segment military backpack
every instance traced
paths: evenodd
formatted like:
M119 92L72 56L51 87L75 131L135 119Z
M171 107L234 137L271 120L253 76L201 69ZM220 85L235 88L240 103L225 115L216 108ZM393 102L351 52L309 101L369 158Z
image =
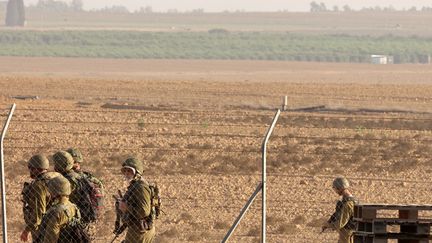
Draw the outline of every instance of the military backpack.
M68 175L64 175L75 187L73 193L75 197L71 197L71 201L76 204L80 212L81 216L81 222L84 224L95 222L100 216L103 205L103 194L102 190L98 184L94 182L91 178L92 175L89 173L85 173L77 178L73 178Z

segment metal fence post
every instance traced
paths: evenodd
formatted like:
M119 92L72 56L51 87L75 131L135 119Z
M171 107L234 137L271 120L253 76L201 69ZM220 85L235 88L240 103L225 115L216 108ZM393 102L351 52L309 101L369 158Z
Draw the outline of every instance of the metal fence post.
M265 139L263 140L262 147L262 232L262 236L261 238L263 243L267 242L266 241L266 165L267 145L268 141L275 126L281 112L279 109L278 109L273 119L272 123L267 132Z
M286 111L288 108L288 96L284 96L282 99L282 111Z
M13 104L11 108L7 119L2 131L0 143L0 151L1 171L1 175L0 173L1 178L2 208L2 218L3 238L3 243L7 243L8 242L7 233L7 229L6 200L5 183L4 162L4 138L10 122L16 107L16 104Z
M278 109L274 117L271 125L268 129L262 144L262 182L258 185L256 189L249 199L246 204L242 209L239 216L237 218L221 242L223 243L227 242L240 222L259 192L262 191L262 242L265 242L266 238L266 202L265 204L266 198L266 192L265 188L266 178L266 146L273 130L275 126L281 111Z
M230 229L227 233L222 241L222 243L224 243L228 241L232 234L235 230L249 208L255 199L257 195L262 188L262 183L259 183L259 184L254 192L249 199L246 204L242 209L239 215L233 224Z

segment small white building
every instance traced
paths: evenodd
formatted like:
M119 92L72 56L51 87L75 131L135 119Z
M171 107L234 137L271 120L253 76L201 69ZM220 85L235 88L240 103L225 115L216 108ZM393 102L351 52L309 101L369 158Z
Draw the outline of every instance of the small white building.
M393 64L394 60L393 56L381 55L371 55L371 63L374 64Z

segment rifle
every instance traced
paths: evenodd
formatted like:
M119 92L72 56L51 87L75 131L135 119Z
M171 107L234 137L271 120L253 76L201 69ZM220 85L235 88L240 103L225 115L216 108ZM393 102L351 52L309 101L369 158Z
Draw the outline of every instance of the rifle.
M111 243L115 242L115 241L124 231L127 227L127 226L128 225L124 224L122 225L121 225L117 231L114 231L115 236L111 242Z
M115 206L116 216L115 227L113 232L115 235L115 236L111 242L112 243L122 234L127 227L127 224L124 223L122 224L121 225L122 213L119 207L120 202L123 198L123 196L121 190L118 190L118 195L113 195L113 197L115 200Z
M330 217L327 221L327 223L331 224L336 222L336 221L340 219L341 209L343 205L343 203L340 199L336 204L335 211ZM323 227L320 233L321 234L325 232L325 231L330 228L325 228Z

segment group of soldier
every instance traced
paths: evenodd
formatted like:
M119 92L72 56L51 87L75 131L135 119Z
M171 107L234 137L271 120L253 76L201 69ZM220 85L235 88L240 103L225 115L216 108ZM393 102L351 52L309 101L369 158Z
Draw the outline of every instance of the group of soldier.
M83 159L82 155L78 149L71 148L65 151L59 151L52 156L52 161L54 165L54 171L49 171L50 163L47 157L40 154L32 156L27 163L30 176L32 180L30 183L25 183L23 190L24 218L26 225L20 237L22 241L28 241L30 235L34 243L54 243L58 242L79 243L86 243L92 240L87 234L88 224L82 221L82 210L77 206L81 201L78 188L78 181L82 178L86 178L96 185L103 195L103 183L92 174L81 169ZM155 237L154 215L152 187L143 179L143 163L136 158L132 157L125 160L122 164L121 171L125 180L129 182L128 190L116 202L117 210L121 215L121 220L127 231L124 243L152 243ZM349 189L349 181L341 176L333 180L333 189L342 199L337 203L335 212L322 227L323 232L327 229L333 229L339 233L338 243L353 243L352 237L355 226L353 222L353 214L356 201ZM115 234L121 233L117 224ZM77 228L83 231L76 230Z
M23 193L24 211L24 219L26 226L20 237L22 241L28 241L31 234L32 243L53 243L57 242L80 243L90 242L91 238L88 234L89 224L82 221L82 215L86 213L77 206L83 200L78 193L79 182L83 177L90 181L103 193L103 182L91 174L80 169L84 158L78 149L71 148L65 151L59 151L52 156L52 161L54 165L54 171L50 171L50 160L42 154L32 156L27 163L30 176L33 181L24 184ZM155 229L153 222L154 214L152 208L150 185L143 179L143 163L136 158L132 157L125 160L122 165L121 171L124 177L129 183L128 189L122 198L117 201L118 209L121 214L121 221L126 226L127 231L124 243L149 243L154 241Z

